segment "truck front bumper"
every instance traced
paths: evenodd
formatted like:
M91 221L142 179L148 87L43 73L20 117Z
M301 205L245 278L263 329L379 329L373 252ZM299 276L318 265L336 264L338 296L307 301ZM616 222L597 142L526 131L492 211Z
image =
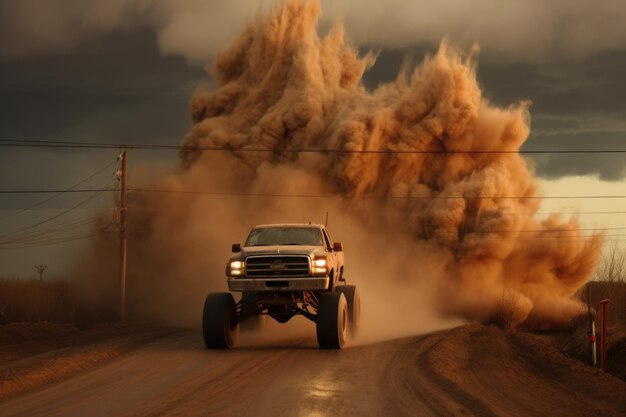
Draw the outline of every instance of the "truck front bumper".
M291 278L282 277L278 278L228 278L228 282L229 290L234 292L253 291L288 291L325 290L329 288L329 277L324 276L320 277L313 277Z

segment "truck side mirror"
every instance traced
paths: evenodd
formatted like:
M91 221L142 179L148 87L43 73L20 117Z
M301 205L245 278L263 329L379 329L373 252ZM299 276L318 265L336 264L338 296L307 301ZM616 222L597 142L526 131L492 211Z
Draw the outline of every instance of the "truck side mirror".
M343 250L343 244L339 242L334 242L333 247L333 251L338 252L342 252Z
M236 243L232 244L232 251L233 253L237 253L241 251L241 245L239 243Z

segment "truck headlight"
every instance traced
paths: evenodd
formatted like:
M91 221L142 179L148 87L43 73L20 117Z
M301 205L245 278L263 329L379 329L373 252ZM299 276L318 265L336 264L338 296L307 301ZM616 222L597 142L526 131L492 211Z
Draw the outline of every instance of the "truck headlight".
M316 258L312 260L312 273L315 274L319 274L326 275L328 272L328 262L327 258L323 257L319 258Z
M244 262L242 261L231 261L229 267L229 272L231 276L239 276L243 275L244 269Z

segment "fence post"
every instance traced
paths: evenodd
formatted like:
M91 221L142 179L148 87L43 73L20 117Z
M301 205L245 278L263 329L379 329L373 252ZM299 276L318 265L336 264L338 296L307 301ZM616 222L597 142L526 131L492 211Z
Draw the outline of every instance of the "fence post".
M593 320L591 323L591 330L589 335L589 339L591 355L591 363L594 368L597 367L596 338L596 334L595 323Z

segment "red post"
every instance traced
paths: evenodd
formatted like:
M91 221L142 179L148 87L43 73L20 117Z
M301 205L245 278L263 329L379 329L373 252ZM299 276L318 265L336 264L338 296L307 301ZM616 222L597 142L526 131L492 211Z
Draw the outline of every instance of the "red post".
M607 311L609 299L605 299L600 301L601 313L601 326L602 330L601 341L601 370L606 372L607 350L606 352L607 330Z

